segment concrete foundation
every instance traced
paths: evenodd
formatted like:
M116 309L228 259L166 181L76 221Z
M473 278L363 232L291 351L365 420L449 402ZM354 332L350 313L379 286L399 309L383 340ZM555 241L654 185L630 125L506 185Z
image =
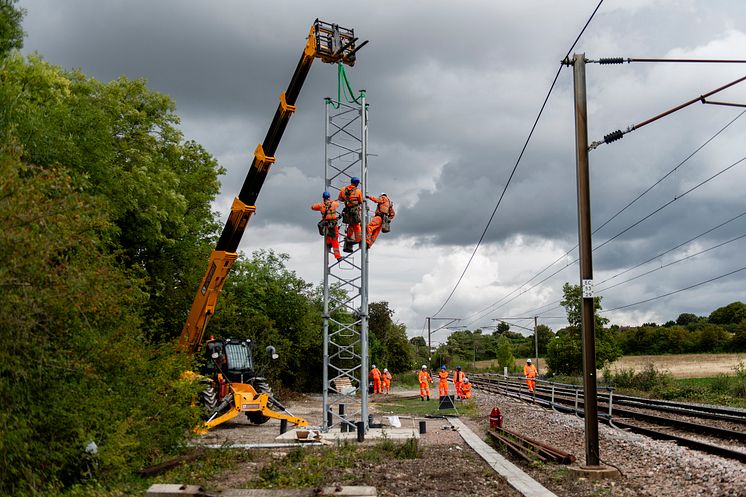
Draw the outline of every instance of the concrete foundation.
M338 429L329 431L325 433L315 429L296 428L278 436L275 440L282 441L316 441L325 440L331 442L346 440L353 441L357 441L357 434L355 431L347 432L342 432ZM370 428L365 434L365 440L372 440L387 439L394 440L406 440L412 438L419 439L420 435L417 429L413 428L396 428L387 426L382 428Z
M603 465L597 466L569 466L568 469L575 478L584 478L590 480L617 479L621 477L620 472L615 468Z

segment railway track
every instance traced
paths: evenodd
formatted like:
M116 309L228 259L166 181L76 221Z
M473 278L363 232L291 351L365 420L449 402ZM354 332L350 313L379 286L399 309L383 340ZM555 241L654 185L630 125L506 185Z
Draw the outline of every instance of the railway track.
M746 462L746 452L732 449L719 443L713 443L692 438L668 431L672 428L676 431L693 433L728 441L732 443L746 442L746 412L740 410L717 406L705 406L664 401L650 401L637 397L619 396L609 392L599 395L599 420L614 427L627 430L659 440L671 440L680 445L719 456ZM470 379L473 385L481 390L531 401L544 407L582 417L583 411L582 387L563 386L554 384L552 388L544 387L538 388L534 395L527 394L524 384L520 381L473 374ZM716 420L720 424L726 423L730 428L703 423L703 420ZM654 413L676 414L676 418L657 415ZM619 404L633 408L629 409L618 408ZM689 420L680 418L689 417Z

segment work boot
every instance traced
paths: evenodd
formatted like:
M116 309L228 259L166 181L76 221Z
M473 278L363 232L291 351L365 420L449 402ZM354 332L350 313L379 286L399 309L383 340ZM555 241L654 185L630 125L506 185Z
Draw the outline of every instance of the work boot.
M343 249L344 252L348 253L352 253L354 250L351 243L347 241L345 241Z
M430 400L430 396L428 394L427 398L428 402Z
M424 397L421 397L421 401L424 401Z

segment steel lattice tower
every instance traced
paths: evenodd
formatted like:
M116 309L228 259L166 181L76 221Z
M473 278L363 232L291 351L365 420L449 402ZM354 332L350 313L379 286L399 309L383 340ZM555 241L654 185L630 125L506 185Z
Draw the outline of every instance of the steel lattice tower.
M367 193L367 161L368 115L364 91L360 91L358 98L349 103L325 99L325 188L335 199L340 190L349 184L352 177L357 175L361 180L361 190L364 198L361 224L362 242L355 246L354 253L345 253L343 259L339 261L330 256L329 250L324 244L323 317L323 413L322 431L328 431L337 424L342 429L354 429L355 423L362 421L367 432L368 423L368 263L365 239L369 213L366 199ZM340 239L344 238L343 228L340 224ZM338 408L342 405L346 406L344 413Z

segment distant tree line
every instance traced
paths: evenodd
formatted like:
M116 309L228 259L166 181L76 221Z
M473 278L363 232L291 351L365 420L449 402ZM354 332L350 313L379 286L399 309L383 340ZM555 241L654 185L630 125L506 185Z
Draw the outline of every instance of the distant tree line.
M609 320L601 316L601 297L594 297L596 362L597 367L601 369L623 355L648 355L729 352L746 352L746 304L738 301L716 309L708 316L700 316L690 313L681 313L677 319L664 324L648 323L632 327L609 326ZM500 322L494 331L485 334L482 330L462 330L453 332L432 354L431 367L437 367L441 364L452 366L460 365L472 367L475 362L488 360L497 361L499 368L507 367L512 371L520 371L515 362L517 358L533 357L535 353L533 333L527 336L510 330L510 324ZM581 299L580 286L567 283L563 287L563 298L561 303L566 309L569 326L555 331L545 325L538 325L539 356L545 358L550 374L575 375L582 372ZM414 337L409 342L414 346L417 360L427 364L427 346L423 337Z

